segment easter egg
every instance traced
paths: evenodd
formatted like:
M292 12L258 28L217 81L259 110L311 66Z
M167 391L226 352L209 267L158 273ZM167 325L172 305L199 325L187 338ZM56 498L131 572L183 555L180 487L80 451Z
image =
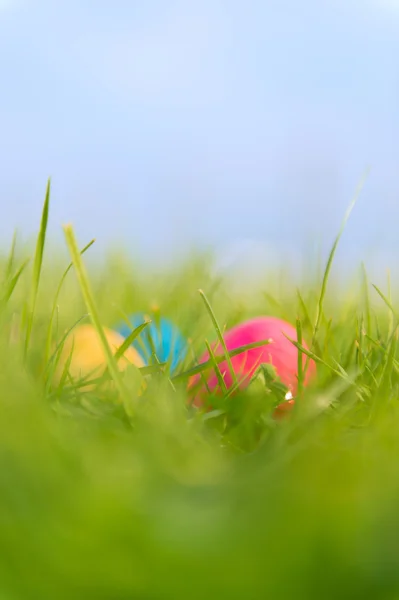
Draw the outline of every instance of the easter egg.
M100 377L104 372L107 366L107 361L104 349L96 329L90 324L86 324L75 328L67 338L63 346L55 375L56 382L60 380L65 367L71 356L71 361L68 368L69 373L73 379L79 379L87 377L90 380ZM120 370L124 369L130 364L140 367L145 366L142 358L134 348L128 347L124 353L118 360L118 366ZM105 336L112 352L114 354L124 341L123 336L116 332L107 328L103 327Z
M244 389L249 383L259 366L263 363L272 364L280 380L294 396L297 390L297 384L298 350L285 336L297 341L296 330L294 326L278 318L261 316L247 321L236 326L226 332L224 338L228 351L257 342L269 340L267 344L243 352L231 358L233 369L238 381L240 389ZM201 406L208 393L206 387L201 381L201 374L197 374L189 380L189 389L192 393L192 403L196 406ZM204 374L209 391L218 393L219 389L219 384L214 368L208 369ZM218 365L228 390L235 384L226 359ZM316 364L310 359L304 380L304 385L308 384L316 371ZM223 354L223 349L217 341L211 348L216 356ZM206 351L198 362L202 363L209 360L209 355ZM301 360L305 367L307 357L303 355ZM291 401L285 408L293 405ZM302 341L303 345L306 349L306 344Z
M146 321L151 320L151 322L135 339L132 344L133 348L138 352L146 364L150 363L152 354L154 348L157 357L160 362L169 364L171 374L175 371L179 364L185 357L187 353L187 343L177 327L170 321L166 318L157 316L153 317L141 313L137 313L129 316L130 327L125 323L120 324L116 330L126 338L136 328Z

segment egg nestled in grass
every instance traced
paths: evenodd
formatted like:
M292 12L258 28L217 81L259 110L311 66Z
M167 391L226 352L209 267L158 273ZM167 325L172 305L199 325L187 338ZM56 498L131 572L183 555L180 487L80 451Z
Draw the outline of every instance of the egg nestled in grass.
M85 324L77 327L70 333L63 344L55 374L55 382L59 382L66 367L73 380L78 380L85 379L89 382L102 376L107 366L107 359L105 350L97 331L91 324ZM145 365L138 352L130 346L117 361L118 368L122 371L132 364L137 367L141 367ZM124 337L118 333L110 329L103 327L103 331L112 353L115 354L118 349L124 342ZM92 387L91 383L83 389L87 389Z
M223 336L228 352L247 345L268 340L264 345L252 349L246 350L231 358L232 367L240 389L246 388L262 363L272 364L280 381L285 385L292 396L296 395L298 384L298 349L287 337L297 342L297 334L296 329L293 325L275 317L261 316L239 324L226 332ZM207 388L213 393L221 392L215 369L211 367L203 373L206 381L206 386L202 381L201 373L190 378L188 386L191 396L192 403L198 407L202 405L209 394ZM227 361L226 359L218 365L227 388L230 389L235 383ZM303 383L307 385L315 375L316 366L313 360L309 360ZM276 417L281 414L294 404L291 399L276 408ZM216 342L212 347L213 353L217 356L223 355L223 349L220 342ZM210 360L209 352L205 352L199 360L199 364ZM307 360L306 356L302 354L302 364L304 369ZM302 340L303 347L307 348L306 343Z
M124 337L128 337L132 331L147 321L151 321L132 342L132 346L142 359L148 366L152 361L152 357L154 350L158 360L162 363L167 363L170 368L170 373L173 374L179 365L185 359L187 352L187 342L180 332L176 325L169 320L162 316L154 315L146 315L143 313L136 313L129 316L129 325L126 323L122 323L115 329Z

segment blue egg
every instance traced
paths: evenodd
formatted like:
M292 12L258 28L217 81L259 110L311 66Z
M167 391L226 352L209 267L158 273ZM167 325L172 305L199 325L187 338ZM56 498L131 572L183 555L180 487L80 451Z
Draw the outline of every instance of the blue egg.
M163 317L152 316L141 313L137 313L129 316L130 328L125 322L120 324L116 329L120 334L126 338L133 330L149 319L152 321L135 339L132 344L144 360L146 364L149 364L154 350L157 357L160 362L169 364L171 374L175 371L179 364L185 357L187 353L187 345L186 341L176 326L167 319Z

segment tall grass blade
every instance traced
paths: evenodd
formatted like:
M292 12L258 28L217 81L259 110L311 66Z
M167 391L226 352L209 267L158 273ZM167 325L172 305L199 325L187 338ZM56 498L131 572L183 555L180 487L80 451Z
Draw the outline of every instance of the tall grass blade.
M208 312L210 316L217 335L218 339L222 346L227 363L234 383L237 383L237 379L227 347L220 327L210 304L204 292L200 288L199 292L202 298Z
M125 386L115 358L106 338L98 312L94 299L86 272L77 244L71 224L63 227L66 241L80 286L82 294L93 325L97 332L100 341L104 350L109 371L122 400L127 410L130 403L130 397L128 391ZM129 409L131 412L131 405Z
M363 289L365 305L367 333L370 335L372 334L371 317L370 296L369 287L369 283L366 269L364 263L362 263L363 283Z
M50 356L52 339L54 317L57 309L58 300L65 280L69 272L73 266L72 261L68 266L64 272L58 285L54 299L48 327L46 342L46 347L44 360L44 364L47 364ZM92 239L80 252L81 256L95 243L95 239Z
M17 232L15 229L13 236L10 250L6 264L5 269L5 280L7 280L11 277L11 273L12 273L15 260L16 243L17 237Z
M20 278L25 269L29 262L28 258L20 267L12 278L8 281L3 298L2 299L3 303L5 304L9 301Z
M44 203L42 213L40 228L37 240L34 259L32 280L29 307L27 314L27 322L25 342L24 355L26 359L31 337L33 322L37 299L42 267L47 228L49 211L51 183L50 179L48 179Z
M369 169L367 169L358 186L354 196L347 210L343 220L338 234L335 239L327 260L326 266L324 271L320 293L317 305L316 316L313 330L313 334L311 344L311 350L313 350L318 333L323 313L323 306L327 288L328 280L337 248L351 214L357 202L369 172ZM305 370L305 372L308 366L308 361Z

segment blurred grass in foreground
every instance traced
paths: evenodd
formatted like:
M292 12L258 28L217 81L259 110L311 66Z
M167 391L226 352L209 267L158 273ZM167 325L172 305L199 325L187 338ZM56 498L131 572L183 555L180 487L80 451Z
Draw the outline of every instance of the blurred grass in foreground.
M0 334L0 600L63 598L103 600L205 598L256 599L399 598L399 368L397 342L398 312L390 289L376 290L360 270L356 294L328 283L328 277L293 290L288 275L265 273L265 285L245 304L224 282L211 276L210 261L196 257L159 279L114 258L100 270L86 274L77 253L70 252L74 262L57 295L57 289L66 267L44 260L49 188L34 258L27 266L15 247L3 261L1 271ZM148 374L145 395L137 397L137 368L122 376L111 371L111 378L121 377L121 385L104 397L68 381L54 388L50 378L54 348L66 331L93 309L100 323L111 327L123 313L147 309L156 302L162 314L172 319L192 342L192 352L180 371L190 369L208 341L216 339L213 323L197 289L203 289L221 327L258 314L273 314L295 323L297 318L318 362L318 382L303 393L291 418L277 424L270 416L281 397L282 390L257 377L246 392L218 402L215 412L201 414L187 406L186 376L169 377L156 371ZM85 304L82 283L90 285L89 307ZM73 242L73 230L69 229L69 248ZM95 253L95 245L86 252Z

